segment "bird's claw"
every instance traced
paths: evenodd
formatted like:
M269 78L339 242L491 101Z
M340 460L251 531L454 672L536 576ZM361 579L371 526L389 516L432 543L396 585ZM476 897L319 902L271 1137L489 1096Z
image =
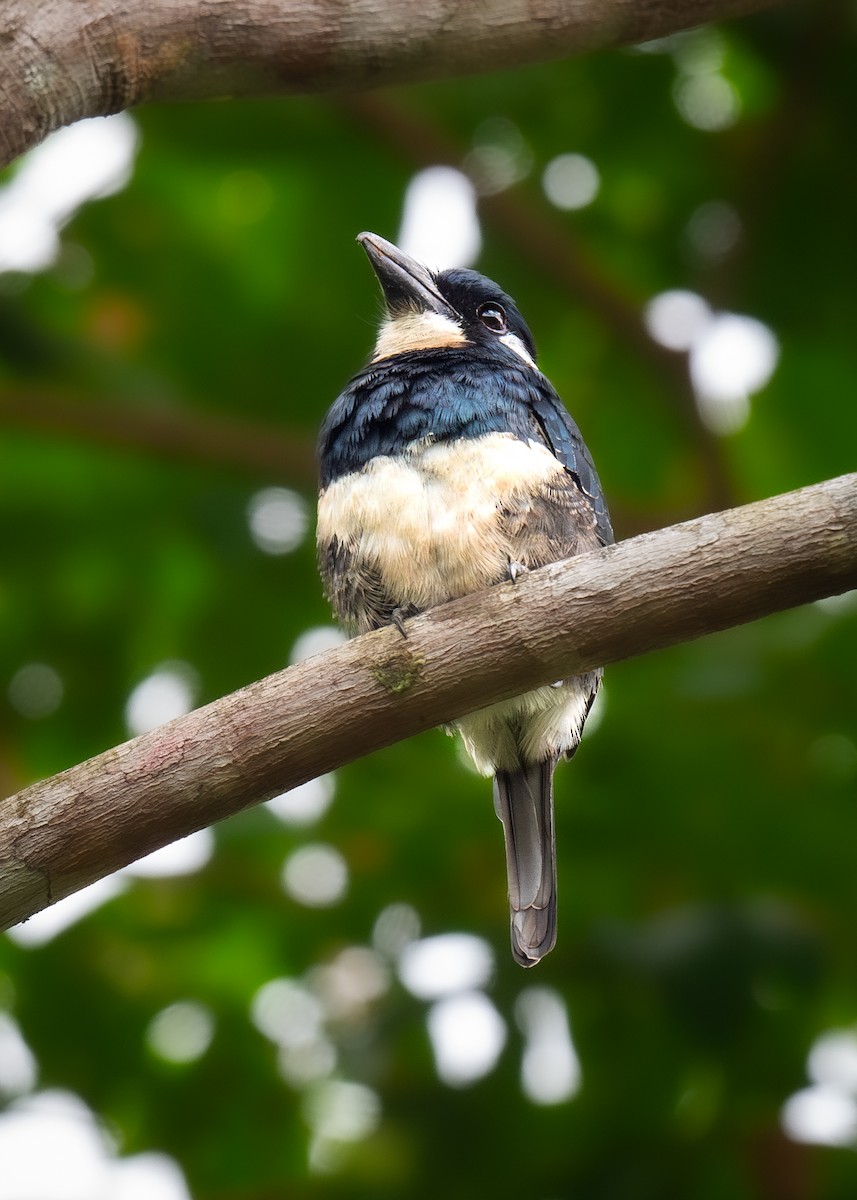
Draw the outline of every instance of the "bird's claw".
M510 560L508 566L509 577L513 585L517 580L517 576L528 573L529 568L525 565L516 561Z
M410 614L407 608L401 607L397 607L392 610L391 617L391 622L397 629L403 638L407 639L408 635L404 623L406 617Z

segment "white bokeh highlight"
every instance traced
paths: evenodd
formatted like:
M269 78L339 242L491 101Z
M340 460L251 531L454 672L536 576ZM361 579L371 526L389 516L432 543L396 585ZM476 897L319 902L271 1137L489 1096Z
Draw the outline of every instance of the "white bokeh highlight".
M326 1036L321 1036L313 1041L298 1045L280 1047L277 1056L277 1066L280 1077L293 1088L302 1089L320 1080L332 1075L337 1065L338 1057L336 1048Z
M818 1037L811 1047L807 1062L807 1069L810 1079L817 1085L834 1087L857 1096L857 1032L849 1029L829 1030Z
M63 699L64 687L59 673L50 665L42 662L26 663L14 673L8 687L9 702L18 713L29 719L39 719L52 715L59 707Z
M103 1200L192 1200L182 1172L176 1161L165 1154L156 1152L146 1152L114 1162L111 1167L109 1195Z
M555 207L569 211L582 209L594 201L600 189L600 175L596 166L588 157L575 153L565 153L556 157L549 162L542 175L542 185L547 198Z
M569 1100L579 1091L581 1083L580 1063L572 1040L565 1003L556 991L545 987L531 987L522 991L515 1005L515 1015L525 1040L521 1074L522 1090L530 1101L539 1105L555 1105Z
M9 1014L0 1011L0 1099L10 1099L30 1091L35 1087L38 1073L38 1065L17 1024Z
M674 289L656 295L647 305L644 314L646 327L651 337L666 348L676 351L688 351L707 328L712 319L712 312L707 302L700 295L688 290Z
M759 391L768 382L776 365L779 351L776 339L765 325L754 318L728 313L716 315L695 341L692 350L691 372L698 388L712 398L726 399Z
M495 966L493 950L484 939L470 933L447 933L417 940L406 940L396 956L399 982L418 999L434 1001L427 1015L427 1027L438 1077L452 1087L466 1086L487 1074L493 1069L506 1041L506 1026L496 1008L481 989L493 976ZM394 928L392 908L388 913L386 934ZM395 906L401 911L397 915L407 915L407 906ZM380 929L376 922L376 939ZM406 928L407 922L396 922Z
M302 497L292 490L281 487L268 487L252 495L247 507L247 520L252 540L261 551L272 556L284 555L297 549L305 539L310 525L309 508Z
M482 121L474 133L472 150L467 154L463 165L468 176L473 182L479 195L493 195L503 191L524 179L530 173L533 163L533 154L518 125L507 117L495 116Z
M388 992L390 985L390 972L382 957L374 950L365 946L347 946L330 962L313 968L309 978L315 993L320 998L327 1021L356 1023L364 1019L368 1009Z
M89 1200L107 1195L109 1175L109 1143L89 1110L77 1097L65 1092L52 1091L41 1093L18 1102L0 1116L0 1200Z
M422 1000L432 1000L484 986L492 977L494 970L494 955L489 943L476 935L465 933L447 933L412 942L404 947L398 963L398 974L401 982L412 995Z
M14 926L7 931L7 936L18 945L26 947L36 947L45 944L125 890L128 884L120 873L114 873L87 886L35 914L26 921Z
M376 1129L380 1119L381 1109L380 1100L374 1091L362 1084L340 1080L331 1080L310 1089L305 1100L304 1111L308 1124L318 1136L335 1141L352 1142L364 1139Z
M344 644L347 640L346 634L335 626L329 625L311 627L298 636L293 645L289 657L289 663L293 665Z
M796 1092L786 1101L781 1114L781 1123L784 1131L793 1141L835 1147L849 1147L857 1143L857 1105L854 1098L832 1087L816 1085Z
M715 28L708 26L684 32L671 41L670 48L677 70L677 76L673 88L673 99L680 116L690 125L703 131L715 132L729 128L735 124L741 115L741 97L732 83L722 73L726 60L726 44L722 33Z
M190 664L177 660L163 663L148 676L135 686L126 702L125 717L126 726L131 737L140 735L187 713L194 707L198 686L198 675Z
M73 1094L61 1091L45 1091L19 1100L0 1114L0 1200L144 1200L192 1200L182 1173L175 1161L161 1153L148 1153L122 1159L116 1157L112 1142L87 1106Z
M370 1136L378 1127L381 1117L381 1103L377 1093L363 1084L330 1078L307 1089L303 1105L304 1117L313 1132L309 1150L309 1168L313 1174L330 1174L341 1169L347 1160L347 1151L350 1146Z
M214 852L215 840L212 831L206 828L195 832L163 847L137 860L124 869L124 873L135 877L146 878L164 878L181 876L196 873L208 864Z
M853 589L838 595L823 598L815 602L815 607L831 616L837 617L857 612L857 589Z
M731 82L719 73L678 78L673 89L673 99L679 114L691 126L707 132L716 132L730 128L738 121L741 111L740 97Z
M406 191L402 218L397 243L403 251L434 269L472 266L480 253L482 240L476 205L476 189L466 174L450 166L433 166L420 171L411 180Z
M325 1033L325 1008L314 992L302 982L286 978L270 980L258 990L251 1003L251 1019L258 1030L278 1047L277 1065L281 1077L291 1086L301 1088L330 1075L337 1065L337 1051Z
M760 321L752 317L729 313L716 314L695 341L690 351L690 372L701 417L707 426L715 433L728 434L741 428L749 417L751 396L766 385L774 372L779 358L779 345L772 331Z
M379 914L373 926L372 937L372 944L378 952L388 959L395 961L400 958L408 946L419 938L421 930L420 916L412 906L404 903L394 903L385 907Z
M496 1008L483 992L471 991L448 996L434 1004L428 1012L427 1025L437 1073L441 1081L452 1087L462 1087L472 1084L493 1070L505 1045L507 1033L505 1023Z
M672 57L678 70L685 76L703 76L721 71L726 62L726 45L723 34L715 26L703 26L698 28L680 32L665 39L664 43Z
M337 1065L338 1057L336 1048L326 1036L321 1036L313 1041L293 1046L283 1046L278 1049L277 1066L280 1077L291 1087L301 1089L332 1075Z
M184 1000L172 1004L155 1015L146 1030L146 1042L152 1053L166 1061L179 1064L191 1063L202 1057L209 1047L214 1036L215 1024L213 1015L207 1007L196 1001Z
M130 180L139 140L137 126L130 116L124 113L108 117L97 117L81 121L56 131L24 157L10 181L0 188L0 272L36 273L50 267L60 254L59 231L86 202L119 192Z
M693 292L679 289L662 293L649 300L644 313L646 328L653 339L671 350L688 352L690 373L699 414L704 424L717 435L728 435L741 429L750 417L750 398L767 385L776 368L779 358L779 344L773 332L761 321L745 315L713 311L704 299Z
M320 820L329 809L335 794L335 778L331 773L309 781L267 801L265 807L282 823L291 827L304 827Z
M195 873L207 864L214 851L214 837L210 830L204 829L166 846L60 900L7 931L11 940L22 946L35 947L45 944L126 890L132 878L167 878Z
M304 906L321 908L333 906L344 898L348 885L348 869L344 858L336 848L327 844L317 843L300 847L286 859L282 872L281 880L284 891L293 899Z
M324 1015L322 1005L316 996L302 984L289 978L280 978L269 981L258 990L251 1003L251 1018L257 1029L277 1045L289 1047L303 1046L316 1040L322 1034Z
M811 1084L790 1096L784 1105L781 1114L781 1122L784 1132L795 1141L826 1146L857 1148L857 1029L830 1029L817 1037L808 1054L807 1069Z

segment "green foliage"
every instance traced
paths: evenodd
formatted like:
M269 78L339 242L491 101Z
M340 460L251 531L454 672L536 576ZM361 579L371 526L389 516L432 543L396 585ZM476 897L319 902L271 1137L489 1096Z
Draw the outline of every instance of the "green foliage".
M853 471L857 444L853 131L857 109L853 32L845 7L817 4L661 46L383 95L148 108L135 114L143 139L132 183L118 195L86 206L65 230L59 264L32 279L0 276L0 631L0 783L9 792L122 741L128 694L165 661L189 663L199 704L284 666L299 635L328 621L309 537L289 555L264 555L249 536L246 509L259 489L286 485L312 499L304 450L329 404L369 351L377 305L374 281L353 236L365 228L395 239L408 179L446 143L454 166L497 127L519 131L531 169L505 196L520 216L513 236L495 196L484 201L481 268L514 293L536 336L542 364L584 429L623 535ZM815 605L609 670L602 720L558 778L559 946L534 975L523 975L508 955L501 839L487 784L464 768L454 742L435 731L353 764L339 774L333 807L312 827L294 828L257 809L217 827L214 857L195 875L134 881L109 903L40 948L0 942L0 993L40 1064L40 1084L76 1091L108 1125L123 1155L160 1148L179 1160L196 1200L285 1196L723 1198L854 1195L857 1167L850 1151L799 1147L778 1130L782 1104L807 1083L806 1054L819 1033L857 1022L857 877L853 865L857 786L857 607ZM497 1069L467 1088L438 1081L426 1029L427 1006L395 980L379 995L327 1019L339 1078L372 1088L382 1105L376 1131L308 1167L314 1088L283 1082L275 1048L250 1020L252 998L273 978L301 980L325 995L323 968L349 948L370 946L377 915L394 903L413 906L427 935L464 929L488 940L497 958L488 992L509 1030ZM630 332L645 300L670 288L694 289L716 309L752 315L775 331L781 358L743 428L725 437L707 430L669 357ZM534 983L554 989L566 1003L583 1076L576 1096L554 1106L536 1106L521 1093L516 998ZM330 908L301 906L279 884L283 860L308 842L330 843L348 863L348 894ZM181 1000L197 1001L214 1017L212 1044L193 1062L166 1062L146 1037L155 1015ZM673 96L701 63L740 98L741 114L724 130L697 129L681 118ZM597 200L575 213L552 209L540 190L545 165L568 151L588 156L601 174ZM8 689L22 666L45 662L61 677L62 703L45 716L25 716ZM694 214L714 200L738 216L741 234L721 253L692 234ZM574 288L538 254L546 229L587 260L589 281ZM284 448L282 472L267 458L207 439L209 428L254 429ZM165 435L138 437L136 419L152 412L191 432L183 449ZM592 277L608 280L617 304L609 316L593 292Z

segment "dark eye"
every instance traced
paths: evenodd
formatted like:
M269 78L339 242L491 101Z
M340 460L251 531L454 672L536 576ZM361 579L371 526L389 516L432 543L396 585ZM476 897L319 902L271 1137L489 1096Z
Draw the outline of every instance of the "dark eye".
M505 333L507 328L506 317L506 313L502 306L496 303L489 302L482 305L477 309L477 315L485 326L487 328L493 332L500 334Z

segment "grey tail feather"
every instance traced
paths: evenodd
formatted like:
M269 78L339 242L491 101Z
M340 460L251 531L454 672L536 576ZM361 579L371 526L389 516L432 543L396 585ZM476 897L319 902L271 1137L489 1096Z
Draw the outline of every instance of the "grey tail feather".
M556 759L551 759L541 763L526 765L515 771L499 771L495 777L494 795L495 809L504 827L513 957L523 967L531 967L553 948L556 938L556 867L553 810L553 776Z

